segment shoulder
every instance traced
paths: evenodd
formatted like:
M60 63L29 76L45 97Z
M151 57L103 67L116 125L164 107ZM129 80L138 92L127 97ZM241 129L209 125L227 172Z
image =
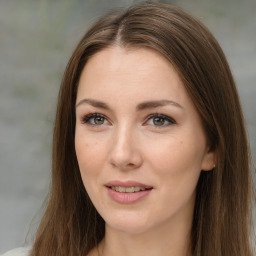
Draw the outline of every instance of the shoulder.
M19 247L21 248L17 248L7 252L1 255L2 256L28 256L31 248L29 247Z

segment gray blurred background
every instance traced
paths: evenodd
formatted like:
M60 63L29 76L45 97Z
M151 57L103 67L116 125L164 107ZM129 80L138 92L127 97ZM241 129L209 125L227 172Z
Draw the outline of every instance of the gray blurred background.
M7 250L24 244L27 234L30 229L29 240L37 226L40 218L40 207L47 193L50 180L51 158L51 141L54 116L59 85L67 62L74 48L86 30L101 14L114 7L125 7L137 1L121 0L58 0L0 0L0 7L0 254ZM172 1L158 1L172 3L181 7L197 17L208 26L220 43L228 59L238 87L245 115L254 161L256 156L256 0L174 0Z

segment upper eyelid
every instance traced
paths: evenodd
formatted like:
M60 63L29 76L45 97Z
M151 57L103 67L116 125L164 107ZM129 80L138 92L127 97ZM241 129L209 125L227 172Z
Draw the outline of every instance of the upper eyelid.
M174 123L176 123L176 120L172 117L171 116L159 113L154 113L149 115L148 115L147 119L150 119L154 117L161 117L167 120L169 120L173 122Z

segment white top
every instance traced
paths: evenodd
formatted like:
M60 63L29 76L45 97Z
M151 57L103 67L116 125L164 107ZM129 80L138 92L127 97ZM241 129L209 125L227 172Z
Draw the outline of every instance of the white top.
M17 248L7 252L1 255L0 256L28 256L29 254L29 252L31 248L29 247L19 247L21 248Z

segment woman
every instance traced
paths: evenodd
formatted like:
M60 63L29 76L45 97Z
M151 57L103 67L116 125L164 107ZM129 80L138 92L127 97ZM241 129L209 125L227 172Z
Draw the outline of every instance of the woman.
M178 8L159 3L142 3L126 10L113 12L101 18L86 34L76 48L67 67L60 90L53 140L52 186L47 208L37 232L35 242L28 256L47 255L173 255L178 256L195 255L252 256L251 204L253 195L249 147L247 141L243 116L233 78L223 52L213 36L202 24Z

